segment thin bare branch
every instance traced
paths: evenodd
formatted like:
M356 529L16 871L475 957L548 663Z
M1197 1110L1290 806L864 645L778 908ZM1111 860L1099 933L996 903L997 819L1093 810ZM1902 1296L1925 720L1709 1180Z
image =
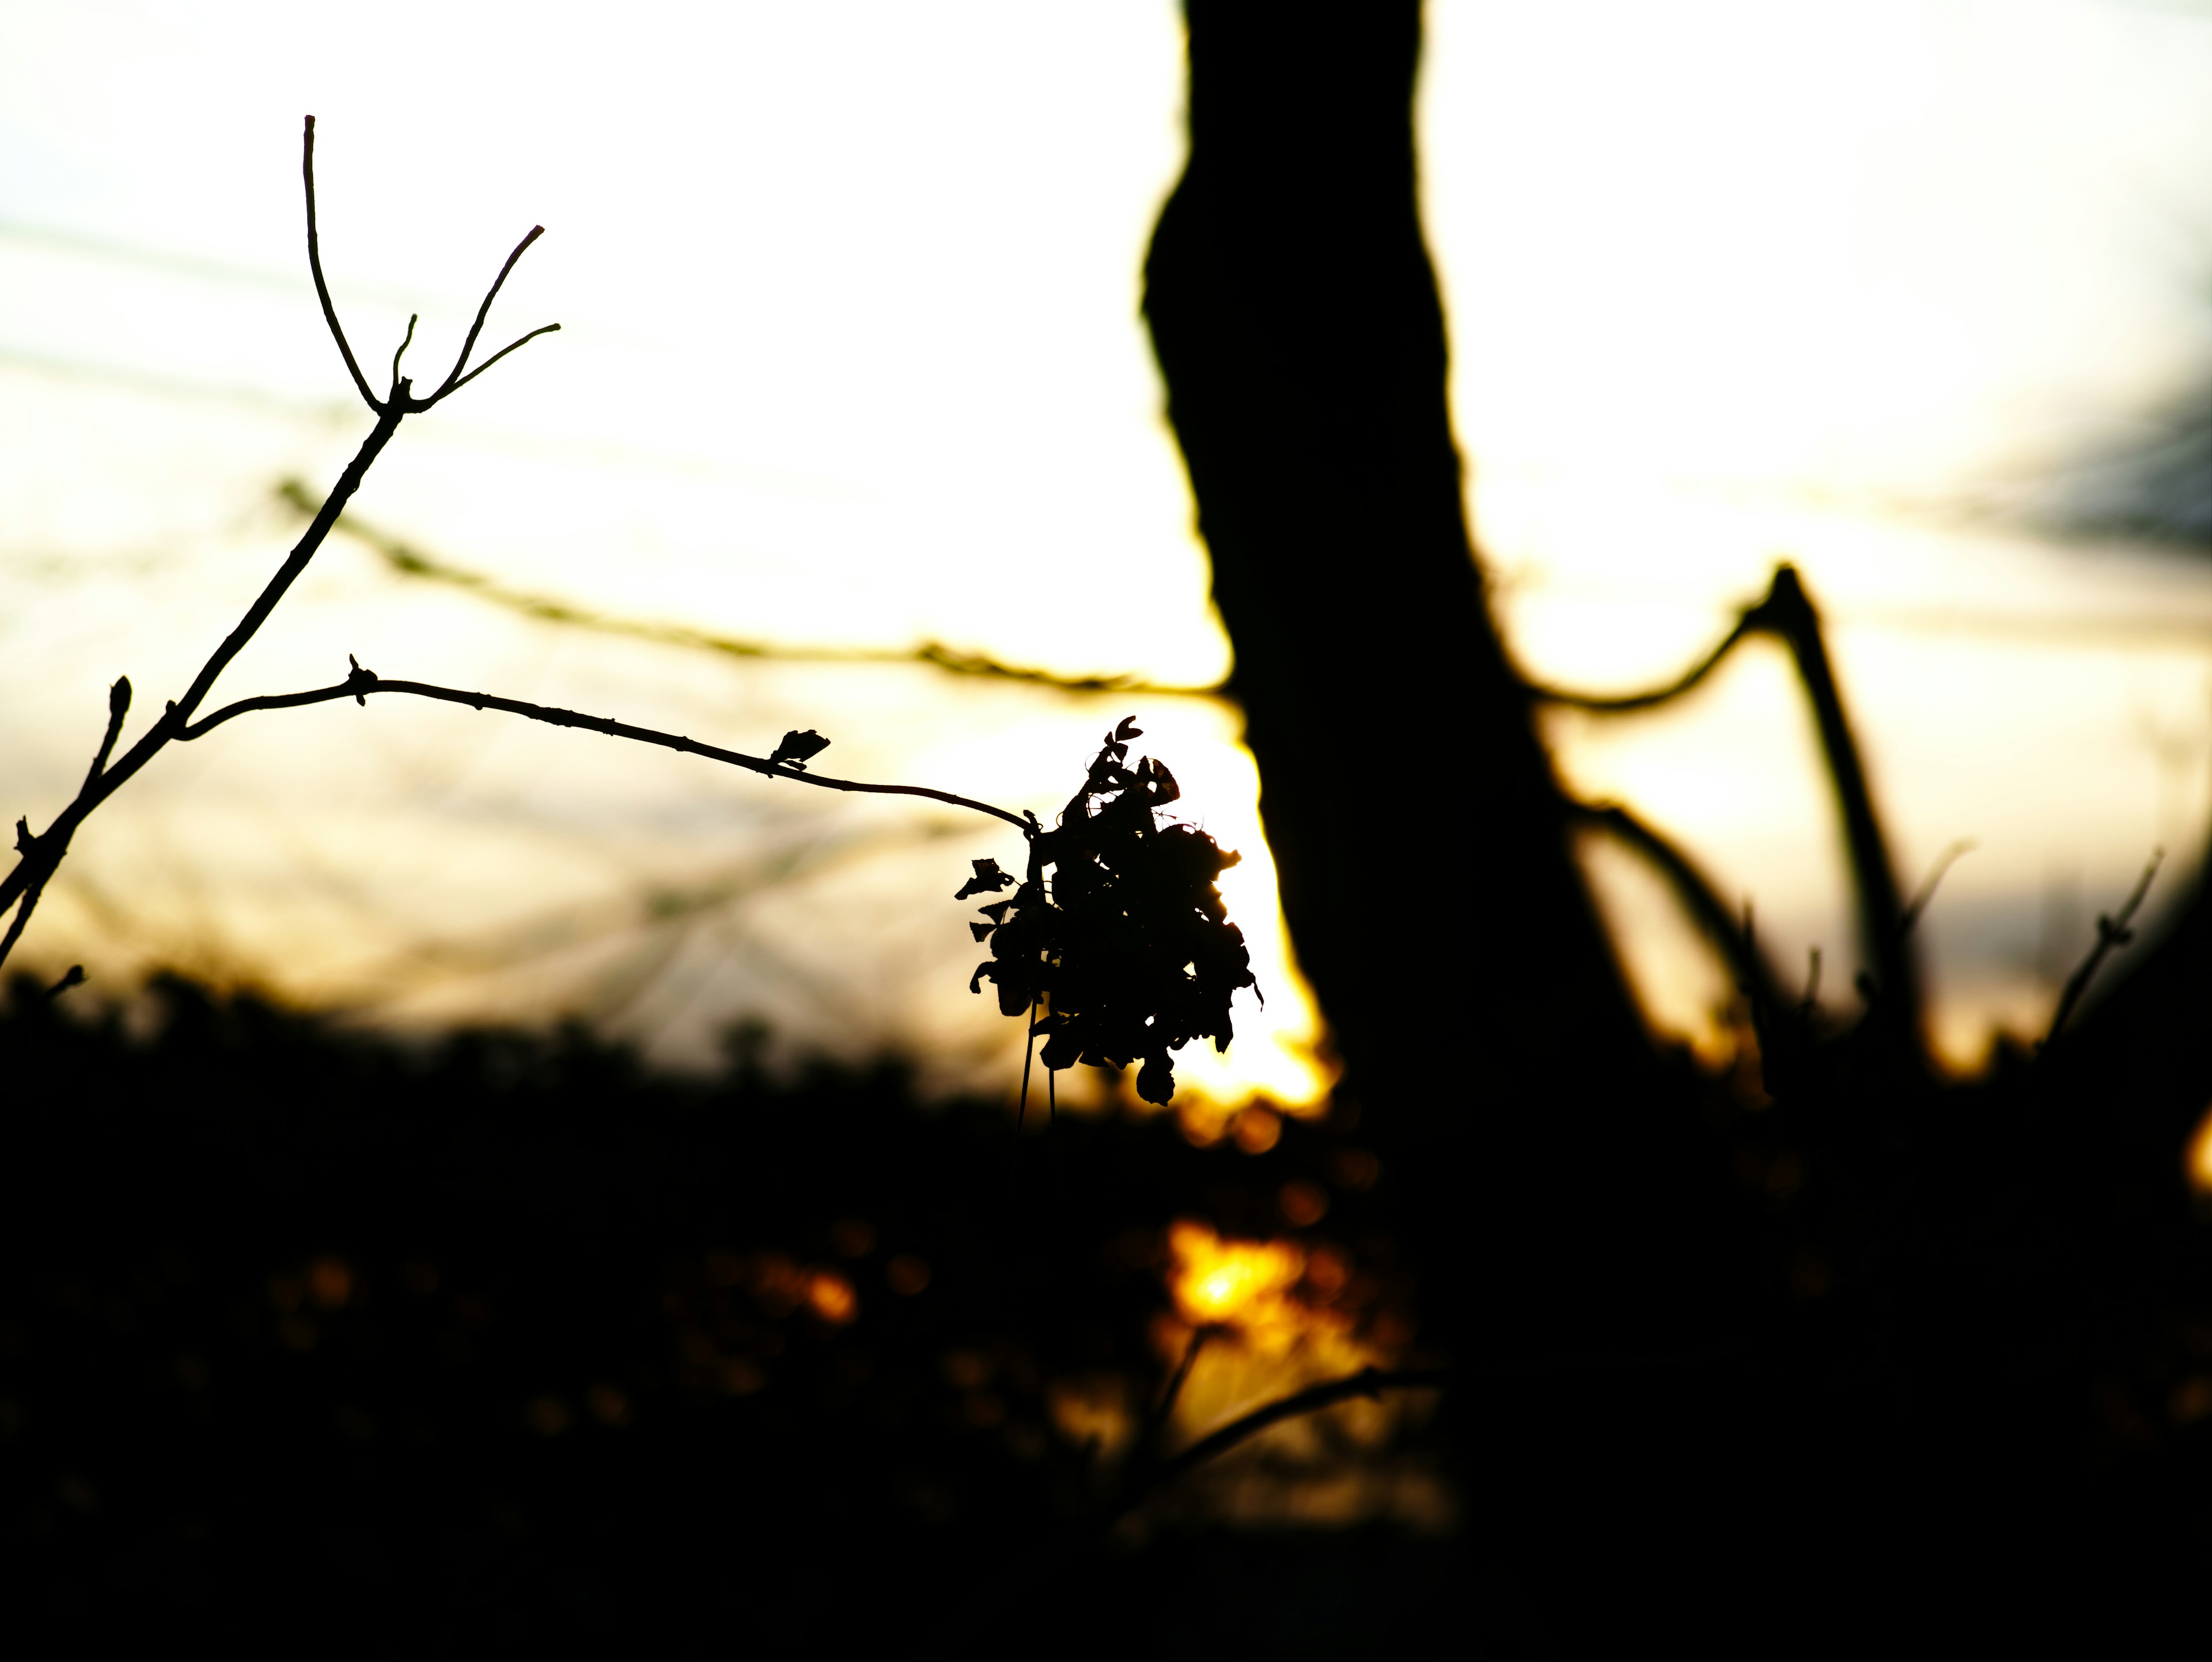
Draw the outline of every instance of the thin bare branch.
M417 322L414 317L392 362L393 393L381 404L371 393L337 318L320 260L313 160L315 120L312 114L304 120L302 160L310 268L325 319L357 388L378 420L283 563L238 623L204 665L182 698L169 702L166 712L112 768L107 764L130 704L127 679L111 690L109 728L82 788L43 833L34 836L19 821L18 861L0 882L0 913L14 908L14 917L0 943L0 963L4 963L85 819L175 738L189 736L192 718L224 670L257 632L325 541L371 466L404 418L437 400L416 400L398 372ZM499 288L523 251L543 230L538 227L512 253L481 307L454 374L458 376ZM1012 819L999 811L946 795L945 800ZM426 687L424 696L467 697ZM868 791L891 788L852 783L842 788ZM264 705L319 701L310 697ZM452 376L438 397L453 389Z
M1159 1490L1275 1423L1325 1409L1354 1397L1377 1398L1384 1391L1443 1389L1454 1383L1450 1369L1385 1371L1369 1367L1351 1376L1310 1387L1259 1408L1223 1427L1167 1460L1132 1478L1123 1488L1061 1535L1007 1580L986 1592L957 1623L942 1632L919 1653L926 1659L967 1654L981 1628L1008 1605L1036 1588L1077 1551L1095 1541Z
M402 358L410 344L419 318L418 314L410 314L404 338L394 354L392 365L392 396L395 398L402 396L399 368Z
M402 575L455 587L491 604L540 621L746 660L877 665L921 665L951 674L1019 682L1075 694L1213 698L1227 696L1224 686L1152 683L1131 674L1067 675L1033 667L1012 664L933 641L908 648L843 648L780 644L722 636L683 625L605 616L560 598L508 587L480 573L451 563L349 512L340 514L336 529L365 544ZM288 478L276 487L278 497L304 516L313 516L319 504L301 481Z
M132 688L127 677L121 677L111 687L109 703L109 720L101 742L89 767L83 788L89 789L100 779L131 703Z
M452 371L440 387L417 407L426 410L459 386L469 359L488 317L489 311L511 271L529 247L544 234L544 226L533 226L512 252L483 300ZM512 345L498 356L514 350Z
M313 165L315 118L311 114L305 118L303 141L303 169L307 228L307 249L313 282L330 332L337 345L348 369L364 401L374 412L383 416L385 408L372 392L343 331L326 283L320 259Z
M1147 1446L1165 1426L1205 1345L1221 1330L1212 1324L1202 1324L1194 1330L1176 1368L1149 1416L1139 1445Z
M1599 714L1630 713L1651 709L1690 691L1709 676L1744 638L1765 626L1765 602L1746 610L1732 630L1708 654L1672 683L1654 691L1629 695L1605 696L1580 693L1560 688L1536 685L1530 688L1531 696L1537 701Z
M1930 903L1942 880L1958 860L1978 848L1978 843L1972 837L1955 840L1940 854L1918 888L1901 912L1899 924L1900 931L1909 931L1914 928Z
M2130 943L2135 938L2130 925L2146 896L2163 859L2163 849L2154 849L2129 897L2116 914L2100 916L2097 920L2097 938L2088 953L2065 985L2051 1024L2039 1050L2046 1049L2065 1025L2107 953Z
M1722 954L1738 983L1756 1008L1784 1009L1791 1004L1747 925L1741 926L1712 884L1688 857L1668 838L1620 805L1569 803L1569 821L1613 836L1644 856L1664 877L1686 910Z
M3 963L20 937L42 896L46 880L43 876L23 892L20 904L3 937L0 937L0 963Z
M173 721L180 727L190 721L219 676L258 630L329 534L346 502L354 495L374 461L396 430L407 409L396 401L386 407L305 533L238 624L204 666L173 713Z
M434 403L448 393L459 390L505 357L541 335L560 332L562 326L556 322L536 328L505 347L439 393L429 402Z
M198 722L176 728L176 737L191 741L236 716L254 711L295 708L374 694L396 693L505 712L556 726L586 730L699 756L774 778L843 792L919 797L988 815L1029 832L1030 824L1021 816L979 801L925 787L874 783L834 778L693 740L688 737L623 723L614 720L496 696L410 681L386 679L358 668L354 675L336 685L295 693L249 698L225 706Z
M1090 1533L1100 1534L1164 1487L1275 1424L1324 1409L1355 1397L1377 1398L1383 1391L1442 1389L1452 1383L1450 1369L1385 1371L1369 1367L1351 1376L1316 1385L1256 1409L1204 1437L1133 1482L1089 1521Z

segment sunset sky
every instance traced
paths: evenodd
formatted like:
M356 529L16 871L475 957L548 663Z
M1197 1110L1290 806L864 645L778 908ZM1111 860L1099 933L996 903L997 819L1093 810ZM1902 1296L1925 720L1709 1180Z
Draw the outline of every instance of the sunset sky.
M362 518L455 568L591 612L796 647L905 648L929 641L1055 671L1205 686L1230 667L1137 307L1144 243L1182 160L1180 21L1172 4L527 7L0 4L0 807L43 825L80 777L116 673L133 678L141 722L181 687L298 533L282 481L325 489L366 429L306 280L297 167L301 115L317 114L325 261L363 363L384 364L413 309L421 371L449 361L481 287L529 224L549 228L501 296L488 339L564 325L398 436L356 503ZM2049 540L2019 510L2212 373L2212 7L2085 0L1514 4L1435 0L1420 109L1425 212L1449 313L1472 508L1512 647L1535 679L1621 690L1672 676L1793 557L1824 606L1908 882L1955 838L1977 839L1926 922L1945 1052L1970 1062L1996 1025L2033 1030L2069 957L2159 843L2178 894L2212 820L2212 558ZM937 1085L1005 1083L1017 1028L965 991L974 955L951 895L971 856L1016 857L1019 841L939 809L814 794L583 735L398 700L253 717L161 761L82 833L23 951L42 969L82 959L110 995L160 963L404 1025L576 1012L677 1064L705 1062L733 1018L763 1017L788 1046L913 1052ZM1315 1020L1289 966L1234 710L1201 697L1073 695L907 667L746 661L527 619L338 538L222 685L230 696L327 684L353 653L380 671L580 708L762 752L789 726L831 736L823 768L1053 811L1109 724L1134 712L1200 820L1247 859L1224 884L1267 991L1226 1060L1182 1070L1209 1100L1316 1094ZM1778 657L1752 654L1678 712L1547 727L1565 778L1678 832L1795 965L1819 944L1847 1001L1849 930L1809 725ZM1603 852L1593 869L1655 1016L1704 1036L1726 989L1643 876Z

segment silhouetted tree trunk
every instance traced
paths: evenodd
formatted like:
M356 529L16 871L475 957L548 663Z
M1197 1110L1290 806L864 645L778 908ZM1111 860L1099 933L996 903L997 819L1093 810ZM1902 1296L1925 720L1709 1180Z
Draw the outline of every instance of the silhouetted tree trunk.
M1235 649L1234 684L1262 778L1262 812L1297 956L1341 1044L1352 1093L1431 1225L1431 1314L1460 1329L1436 1295L1445 1280L1492 1324L1512 1305L1553 1310L1571 1259L1611 1256L1592 1205L1663 1138L1652 1050L1570 854L1561 795L1489 609L1463 508L1462 465L1447 412L1445 322L1418 216L1412 101L1421 31L1418 0L1333 6L1189 1L1189 163L1160 219L1147 262L1146 309L1212 565L1212 592Z

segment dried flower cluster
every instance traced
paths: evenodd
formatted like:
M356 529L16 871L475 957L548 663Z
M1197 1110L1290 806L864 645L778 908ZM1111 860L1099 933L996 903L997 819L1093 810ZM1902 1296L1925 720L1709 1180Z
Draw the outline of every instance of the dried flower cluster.
M1028 877L1019 884L989 859L974 861L975 874L954 898L1016 891L980 908L988 922L969 925L977 941L990 941L993 955L971 977L971 992L994 981L1003 1014L1031 1016L1030 1038L1043 1036L1042 1065L1055 1072L1080 1062L1119 1071L1143 1061L1136 1091L1146 1101L1165 1105L1176 1089L1170 1053L1199 1037L1225 1050L1232 1036L1231 996L1255 983L1242 931L1228 919L1215 880L1241 858L1194 826L1156 821L1156 812L1181 795L1171 773L1154 758L1127 765L1129 740L1142 736L1132 717L1110 733L1055 829L1032 831Z

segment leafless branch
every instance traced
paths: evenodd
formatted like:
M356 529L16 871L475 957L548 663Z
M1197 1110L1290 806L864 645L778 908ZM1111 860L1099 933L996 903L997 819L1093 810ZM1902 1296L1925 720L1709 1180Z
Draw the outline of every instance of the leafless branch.
M41 834L32 834L27 821L19 821L16 864L0 882L0 911L15 913L0 943L0 964L11 953L84 819L173 740L185 736L218 678L258 630L326 539L343 510L406 415L421 412L454 389L478 332L506 276L543 228L535 228L511 254L482 305L453 377L428 401L413 399L398 368L415 330L414 318L394 359L392 393L381 402L371 392L337 316L320 259L314 169L315 118L307 116L303 128L302 165L309 268L327 326L355 385L376 417L376 423L280 568L202 667L182 697L169 703L163 715L112 765L108 764L131 703L131 687L126 677L112 688L107 728L79 792Z
M1133 1476L1119 1492L1091 1512L1030 1561L1018 1574L985 1594L957 1626L940 1634L921 1654L930 1659L964 1653L979 1629L996 1614L1047 1579L1077 1551L1095 1541L1156 1494L1192 1471L1277 1423L1323 1410L1355 1397L1378 1398L1385 1391L1444 1389L1454 1381L1451 1369L1381 1370L1369 1367L1351 1376L1315 1385L1267 1403L1215 1430L1170 1458Z
M605 616L558 598L509 588L480 573L452 563L348 512L341 514L336 528L375 551L391 568L406 576L449 585L490 604L540 621L742 659L875 665L921 665L953 674L1026 683L1070 693L1218 698L1225 695L1224 686L1158 684L1128 674L1070 676L1032 667L1008 664L983 654L929 641L910 649L793 646L723 636L681 625ZM286 479L276 486L277 497L304 516L312 516L319 504L300 480Z
M100 778L128 713L132 696L132 687L127 677L121 677L111 686L109 721L102 740L89 767L85 782L85 788L89 788Z
M1093 1535L1103 1533L1161 1489L1274 1424L1322 1410L1356 1397L1378 1398L1384 1391L1441 1389L1450 1384L1453 1375L1448 1368L1386 1371L1370 1367L1347 1377L1313 1386L1256 1409L1202 1438L1168 1460L1139 1476L1089 1520L1088 1530Z
M1651 709L1691 691L1713 672L1743 639L1765 627L1766 601L1745 610L1732 630L1707 655L1674 681L1661 688L1640 693L1616 696L1585 694L1559 688L1534 685L1530 694L1539 702L1601 714L1632 713Z
M1732 911L1687 855L1661 833L1620 805L1569 803L1570 821L1615 837L1642 855L1661 874L1690 916L1720 952L1754 1009L1779 1010L1790 1007L1778 978L1747 927L1739 926Z
M302 166L306 200L307 253L313 282L328 327L356 387L368 408L381 417L386 407L372 392L342 328L327 284L320 259L313 161L316 119L311 114L305 118Z
M419 406L427 409L462 384L468 357L475 347L493 303L511 271L528 248L544 234L544 226L533 226L510 253L483 300L453 367L442 386ZM496 355L502 356L537 334L559 328L557 324L534 332ZM476 373L496 361L496 357L481 367Z
M501 697L410 681L386 679L357 667L344 682L296 693L251 697L227 705L198 722L177 729L176 736L189 742L236 716L255 711L297 708L352 697L363 703L368 695L394 693L501 711L556 726L581 729L656 746L736 766L767 776L837 791L921 797L997 818L1029 833L1030 822L1024 817L980 801L926 787L866 782L836 778L694 740L690 738L573 711Z
M399 365L411 342L419 317L418 314L410 314L406 332L402 342L393 355L391 380L395 394L400 385Z
M1702 681L1742 641L1753 633L1769 634L1788 645L1813 712L1844 833L1858 906L1861 944L1874 992L1869 1013L1893 1060L1909 1071L1923 1071L1927 1064L1919 973L1900 889L1877 815L1864 764L1841 699L1818 614L1795 568L1786 563L1777 566L1767 596L1743 612L1733 629L1705 657L1670 685L1646 693L1606 698L1543 687L1531 690L1537 700L1598 713L1616 713L1648 709L1685 693Z
M556 322L538 327L526 333L500 350L469 373L443 389L421 407L427 408L450 393L465 387L505 357L541 335L560 332L562 326Z
M2097 920L2097 938L2087 956L2065 984L2048 1031L2038 1050L2047 1048L2066 1023L2107 953L2130 943L2135 938L2130 925L2146 896L2163 859L2163 849L2154 849L2134 888L2116 915L2100 915Z
M1899 929L1908 931L1914 928L1931 901L1941 881L1953 865L1966 855L1975 850L1978 845L1973 838L1955 840L1940 854L1918 888L1904 908L1900 916Z

